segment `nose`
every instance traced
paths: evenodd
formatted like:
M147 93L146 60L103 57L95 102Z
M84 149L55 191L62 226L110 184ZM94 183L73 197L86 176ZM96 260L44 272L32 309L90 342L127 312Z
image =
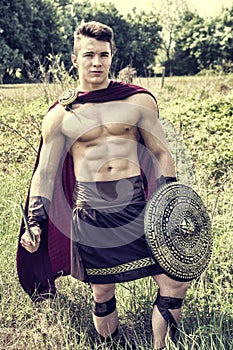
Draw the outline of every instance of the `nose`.
M93 61L93 65L94 67L98 67L102 66L102 64L99 56L97 55L95 55Z

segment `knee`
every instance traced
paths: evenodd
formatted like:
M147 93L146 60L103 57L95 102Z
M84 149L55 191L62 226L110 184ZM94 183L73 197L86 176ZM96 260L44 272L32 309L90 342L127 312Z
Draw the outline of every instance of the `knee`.
M93 298L96 302L101 303L105 302L111 299L115 294L115 285L113 284L99 285L93 284L95 285L91 285L92 290L93 294Z
M178 298L184 298L189 287L189 283L187 282L179 282L175 281L173 285L172 283L169 287L169 292L170 296L172 296ZM161 289L161 293L163 292Z
M191 285L187 282L182 282L180 286L178 287L179 293L183 294L185 296L186 293L190 286Z
M189 283L187 282L182 282L170 279L169 282L170 283L161 283L159 286L161 295L164 296L168 296L178 298L184 298L189 287Z

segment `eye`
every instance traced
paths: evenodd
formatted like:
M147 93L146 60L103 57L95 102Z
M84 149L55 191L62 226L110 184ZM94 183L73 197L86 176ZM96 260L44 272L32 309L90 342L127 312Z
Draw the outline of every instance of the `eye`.
M84 57L92 57L94 55L91 53L86 53L85 52Z
M101 57L109 57L109 53L103 53L102 52Z

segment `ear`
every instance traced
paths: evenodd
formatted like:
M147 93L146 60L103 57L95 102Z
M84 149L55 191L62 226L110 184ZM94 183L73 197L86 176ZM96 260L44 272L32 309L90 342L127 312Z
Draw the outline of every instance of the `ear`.
M78 68L77 57L75 54L72 54L71 57L72 62L74 66L74 67Z

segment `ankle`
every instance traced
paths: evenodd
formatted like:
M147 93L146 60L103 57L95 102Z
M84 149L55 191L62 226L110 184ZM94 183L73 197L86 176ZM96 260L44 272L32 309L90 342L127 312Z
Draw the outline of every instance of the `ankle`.
M99 334L98 335L101 342L102 343L111 343L118 334L118 326L115 331L111 334L109 336L105 337L103 335Z

